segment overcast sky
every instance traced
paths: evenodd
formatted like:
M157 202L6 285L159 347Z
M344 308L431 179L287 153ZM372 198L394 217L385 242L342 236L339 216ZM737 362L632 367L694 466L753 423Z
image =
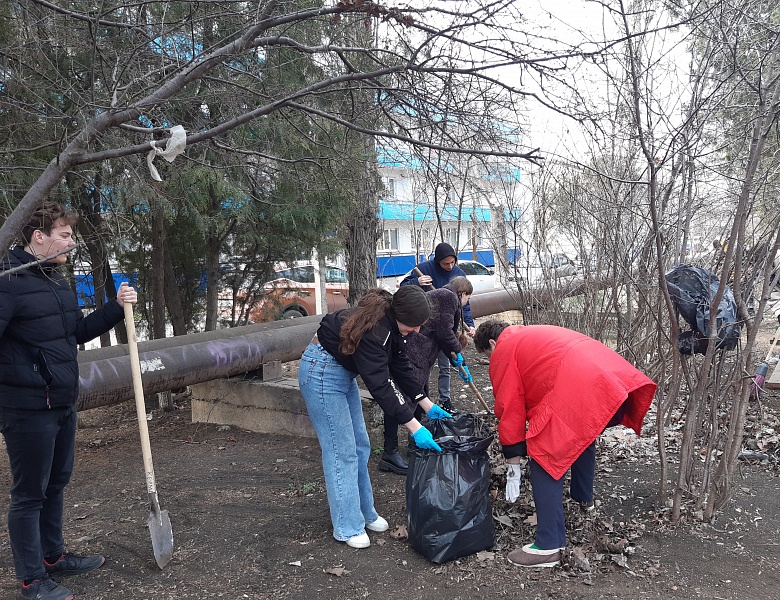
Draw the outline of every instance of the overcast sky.
M614 23L615 14L604 11L604 3L585 0L528 0L523 2L523 10L531 25L539 28L540 35L546 35L564 45L588 44L622 37L622 33ZM681 113L681 105L686 93L687 56L682 38L685 30L678 29L655 34L644 49L653 66L644 73L646 90L660 103L656 114L676 115ZM529 143L555 155L571 157L581 154L588 146L577 124L560 114L529 102L530 117L527 129ZM605 95L610 88L601 68L584 62L570 76L570 83L593 104L606 105ZM668 17L661 11L647 13L648 27L655 26ZM653 123L654 132L661 138L666 130L666 123ZM618 65L613 63L613 74L621 72Z

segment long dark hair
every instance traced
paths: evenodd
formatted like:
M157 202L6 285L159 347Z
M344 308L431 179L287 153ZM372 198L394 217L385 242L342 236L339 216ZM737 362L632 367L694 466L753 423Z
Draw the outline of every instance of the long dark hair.
M340 330L340 351L347 356L354 353L363 335L374 327L390 308L394 313L397 320L406 325L413 327L424 324L430 317L431 311L428 299L424 292L417 286L408 285L401 287L394 295L381 288L371 288L358 302L357 307L346 319Z

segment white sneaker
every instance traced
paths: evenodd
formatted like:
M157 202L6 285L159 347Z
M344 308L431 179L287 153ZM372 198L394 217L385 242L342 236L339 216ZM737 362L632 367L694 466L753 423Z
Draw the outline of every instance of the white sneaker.
M372 531L377 532L383 532L388 530L389 526L388 522L379 515L375 521L366 524L366 528Z
M352 537L351 537L346 540L346 544L351 547L360 549L370 547L370 540L367 534L365 532Z

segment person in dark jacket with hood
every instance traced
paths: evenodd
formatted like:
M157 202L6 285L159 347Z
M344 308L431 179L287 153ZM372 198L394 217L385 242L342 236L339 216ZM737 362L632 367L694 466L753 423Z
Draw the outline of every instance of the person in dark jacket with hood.
M394 295L379 288L371 290L359 300L357 307L339 310L325 315L315 336L301 358L298 377L300 389L320 444L328 500L335 539L355 548L367 548L371 543L365 529L380 532L388 530L388 522L376 513L368 468L371 447L364 420L361 400L356 381L357 374L385 413L406 426L418 447L441 451L429 432L413 415L418 405L433 420L452 416L432 403L424 394L423 387L415 382L404 348L407 334L418 330L430 318L430 306L425 293L417 286L399 289Z
M454 353L462 358L461 352L468 340L462 315L464 306L473 292L473 287L466 277L455 277L442 288L426 292L432 307L432 316L421 328L419 332L410 333L407 338L406 351L416 382L423 387L427 396L431 370L441 352L448 356ZM391 416L384 416L384 449L378 464L378 469L405 475L408 469L408 464L398 451L398 422ZM468 368L464 365L465 374L460 375L468 383L471 377Z
M116 300L85 316L79 308L76 297L58 267L66 262L68 252L75 247L72 228L79 216L56 203L46 203L35 211L22 232L23 246L17 246L5 255L0 266L0 425L9 459L12 478L11 498L8 515L8 533L17 577L21 582L21 597L45 600L66 600L73 597L70 591L50 577L85 573L102 565L105 559L100 555L81 557L66 551L62 529L64 492L73 471L76 427L76 403L79 389L78 346L108 331L124 318L123 302L137 302L136 292L124 282L120 287Z
M463 309L473 292L473 287L466 277L458 277L454 278L442 288L430 291L427 295L432 307L433 317L422 326L419 333L409 334L406 352L418 383L424 386L427 394L431 370L437 359L438 354L442 352L447 356L460 354L468 341L467 331L463 317ZM468 368L464 365L466 374L461 376L467 384L469 377Z
M427 291L444 287L452 278L467 275L457 265L457 254L451 245L445 243L441 243L436 246L433 259L421 263L416 267L423 275L418 275L414 271L401 282L400 286L411 285L418 285ZM439 403L445 410L454 411L450 395L450 366L452 362L449 356L441 352L438 356L438 367L439 371L438 384ZM463 318L469 329L466 334L473 338L475 330L475 325L468 302L463 309ZM455 363L456 367L462 366Z

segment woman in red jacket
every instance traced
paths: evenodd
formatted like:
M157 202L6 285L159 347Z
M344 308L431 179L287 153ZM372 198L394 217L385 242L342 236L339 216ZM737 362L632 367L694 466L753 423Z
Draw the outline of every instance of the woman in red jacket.
M570 496L585 510L593 510L593 482L595 471L595 441L606 427L622 424L640 434L642 423L654 396L656 384L610 348L580 333L552 325L512 326L502 321L492 320L479 325L474 339L476 350L490 358L489 372L495 399L494 411L499 420L498 431L504 455L508 463L506 499L513 503L519 495L522 472L521 457L530 456L531 483L537 514L536 541L508 554L509 561L519 566L548 567L559 564L566 537L562 500L565 473L571 468Z

